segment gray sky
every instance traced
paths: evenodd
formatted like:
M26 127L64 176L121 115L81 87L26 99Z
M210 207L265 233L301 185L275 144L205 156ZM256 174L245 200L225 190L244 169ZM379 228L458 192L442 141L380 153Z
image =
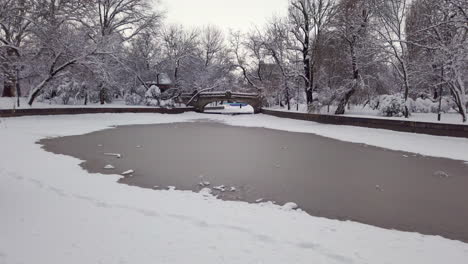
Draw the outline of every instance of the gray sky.
M268 19L275 15L282 15L286 14L288 0L161 0L164 8L167 12L167 22L172 23L179 23L185 26L201 26L209 24L217 25L227 31L230 28L244 30L248 30L252 24L262 25Z

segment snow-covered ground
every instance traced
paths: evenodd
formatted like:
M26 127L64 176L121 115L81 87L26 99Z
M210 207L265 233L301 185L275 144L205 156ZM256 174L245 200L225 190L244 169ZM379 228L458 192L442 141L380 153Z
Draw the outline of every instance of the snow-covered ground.
M374 118L381 119L400 120L404 121L427 122L434 123L453 124L468 125L468 122L464 123L462 121L461 115L455 112L443 113L440 122L437 120L438 116L434 113L412 113L410 117L407 119L403 117L389 117L381 116L378 110L374 110L367 107L363 108L360 106L352 106L351 109L347 109L345 116L355 117ZM299 112L297 108L295 104L289 112L294 112L307 113L307 105L299 105ZM323 108L320 113L323 114L333 114L335 109L331 109L329 113L326 108ZM288 111L287 108L273 107L268 109L280 111Z
M126 105L124 100L116 100L110 104L103 104L105 105L97 104L93 104L91 103L86 105L80 104L74 105L76 104L61 105L63 104L52 104L40 102L35 102L31 107L27 103L27 98L21 97L20 100L20 107L17 106L17 98L10 98L0 97L0 109L29 109L52 108L98 108L96 107L103 108L112 108L116 107L123 108L140 108L138 107L144 108L148 106Z
M178 115L140 114L100 114L94 115L26 117L0 119L0 263L32 263L36 264L67 263L311 263L464 263L468 261L468 244L439 237L383 229L347 221L343 222L310 216L302 211L291 210L267 203L253 204L217 200L206 193L201 194L185 191L154 191L116 183L120 176L91 175L79 167L80 159L45 152L36 142L41 138L83 134L117 125L182 122L208 118L234 125L264 127L320 134L338 139L468 161L468 140L462 139L412 134L364 128L324 125L308 122L284 119L263 115L233 116L186 113Z

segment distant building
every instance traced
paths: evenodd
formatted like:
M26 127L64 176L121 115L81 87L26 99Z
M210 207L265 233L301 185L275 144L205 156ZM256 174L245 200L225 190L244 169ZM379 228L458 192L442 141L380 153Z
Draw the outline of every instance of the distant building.
M262 60L259 64L259 74L261 78L265 81L271 81L269 82L279 83L281 80L281 71L280 67L276 64L272 63L266 63Z
M163 73L159 73L156 75L156 79L155 81L151 81L144 83L149 87L153 85L154 85L158 86L162 93L168 90L169 89L174 88L173 82L172 81L168 75L169 74Z
M274 93L282 90L282 84L283 86L282 79L281 69L277 64L271 63L266 63L262 61L260 61L258 68L259 66L258 72L259 76L262 80L262 83L267 93L274 94Z

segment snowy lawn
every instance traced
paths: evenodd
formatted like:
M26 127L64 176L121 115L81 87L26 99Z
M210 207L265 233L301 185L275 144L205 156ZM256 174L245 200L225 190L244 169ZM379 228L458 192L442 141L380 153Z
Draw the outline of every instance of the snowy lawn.
M113 263L343 263L468 263L468 244L437 237L382 229L348 221L344 222L314 217L302 212L266 203L260 204L221 201L205 193L201 194L185 191L156 191L132 187L116 183L120 176L91 175L80 168L78 159L45 152L35 142L42 138L83 134L116 125L182 122L208 118L234 125L264 127L319 134L338 139L430 155L468 161L468 140L462 139L421 135L363 128L325 125L261 115L250 116L224 116L188 113L177 115L141 114L100 114L94 115L29 117L0 119L0 263Z
M412 113L408 119L403 117L387 117L380 115L378 110L373 110L367 107L363 108L360 106L352 106L350 110L348 108L344 116L354 117L369 118L383 119L422 122L438 123L449 124L468 125L468 122L463 124L462 120L461 115L455 112L444 113L443 112L440 123L437 119L437 113ZM298 112L295 104L290 111L287 110L287 108L281 108L277 107L269 108L268 109L279 111L294 112L307 113L307 105L300 105ZM333 114L335 109L331 108L330 112L327 112L326 108L322 108L321 114Z

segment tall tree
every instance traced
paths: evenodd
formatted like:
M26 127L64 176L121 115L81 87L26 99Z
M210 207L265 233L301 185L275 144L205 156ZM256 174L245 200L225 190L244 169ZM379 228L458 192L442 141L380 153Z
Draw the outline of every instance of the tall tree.
M298 44L296 48L297 51L301 52L304 71L303 77L305 84L306 101L309 106L314 102L313 91L316 87L315 86L316 64L320 55L320 48L325 42L323 37L325 29L327 28L335 12L336 5L335 0L294 0L290 2L289 11L289 21L292 27L291 30L295 39Z
M456 105L457 110L461 115L463 122L467 122L467 99L466 76L468 72L468 2L461 0L444 0L440 1L432 0L415 0L412 5L409 20L417 22L409 26L408 35L409 43L413 47L411 56L416 57L420 65L421 71L428 81L434 83L448 87L451 94ZM423 21L418 24L417 21Z
M338 7L338 11L335 22L336 32L344 41L347 44L352 76L351 82L345 88L342 92L340 101L336 110L335 114L345 114L345 108L352 96L358 91L364 87L364 85L360 70L361 62L360 60L368 47L368 43L370 16L371 13L370 2L365 0L341 0Z
M379 35L385 43L384 52L390 56L390 63L392 64L403 84L404 89L405 111L405 117L409 118L409 109L408 102L410 87L410 67L408 51L405 28L406 22L406 17L409 6L409 0L374 0L376 5L374 8L376 13L376 17L379 22L377 29Z
M20 64L21 50L24 40L28 36L31 23L31 12L32 2L28 0L0 0L0 57L3 61L0 66L3 74L4 86L2 94L3 97L12 97L16 95L20 96L21 89L18 77L20 69Z

